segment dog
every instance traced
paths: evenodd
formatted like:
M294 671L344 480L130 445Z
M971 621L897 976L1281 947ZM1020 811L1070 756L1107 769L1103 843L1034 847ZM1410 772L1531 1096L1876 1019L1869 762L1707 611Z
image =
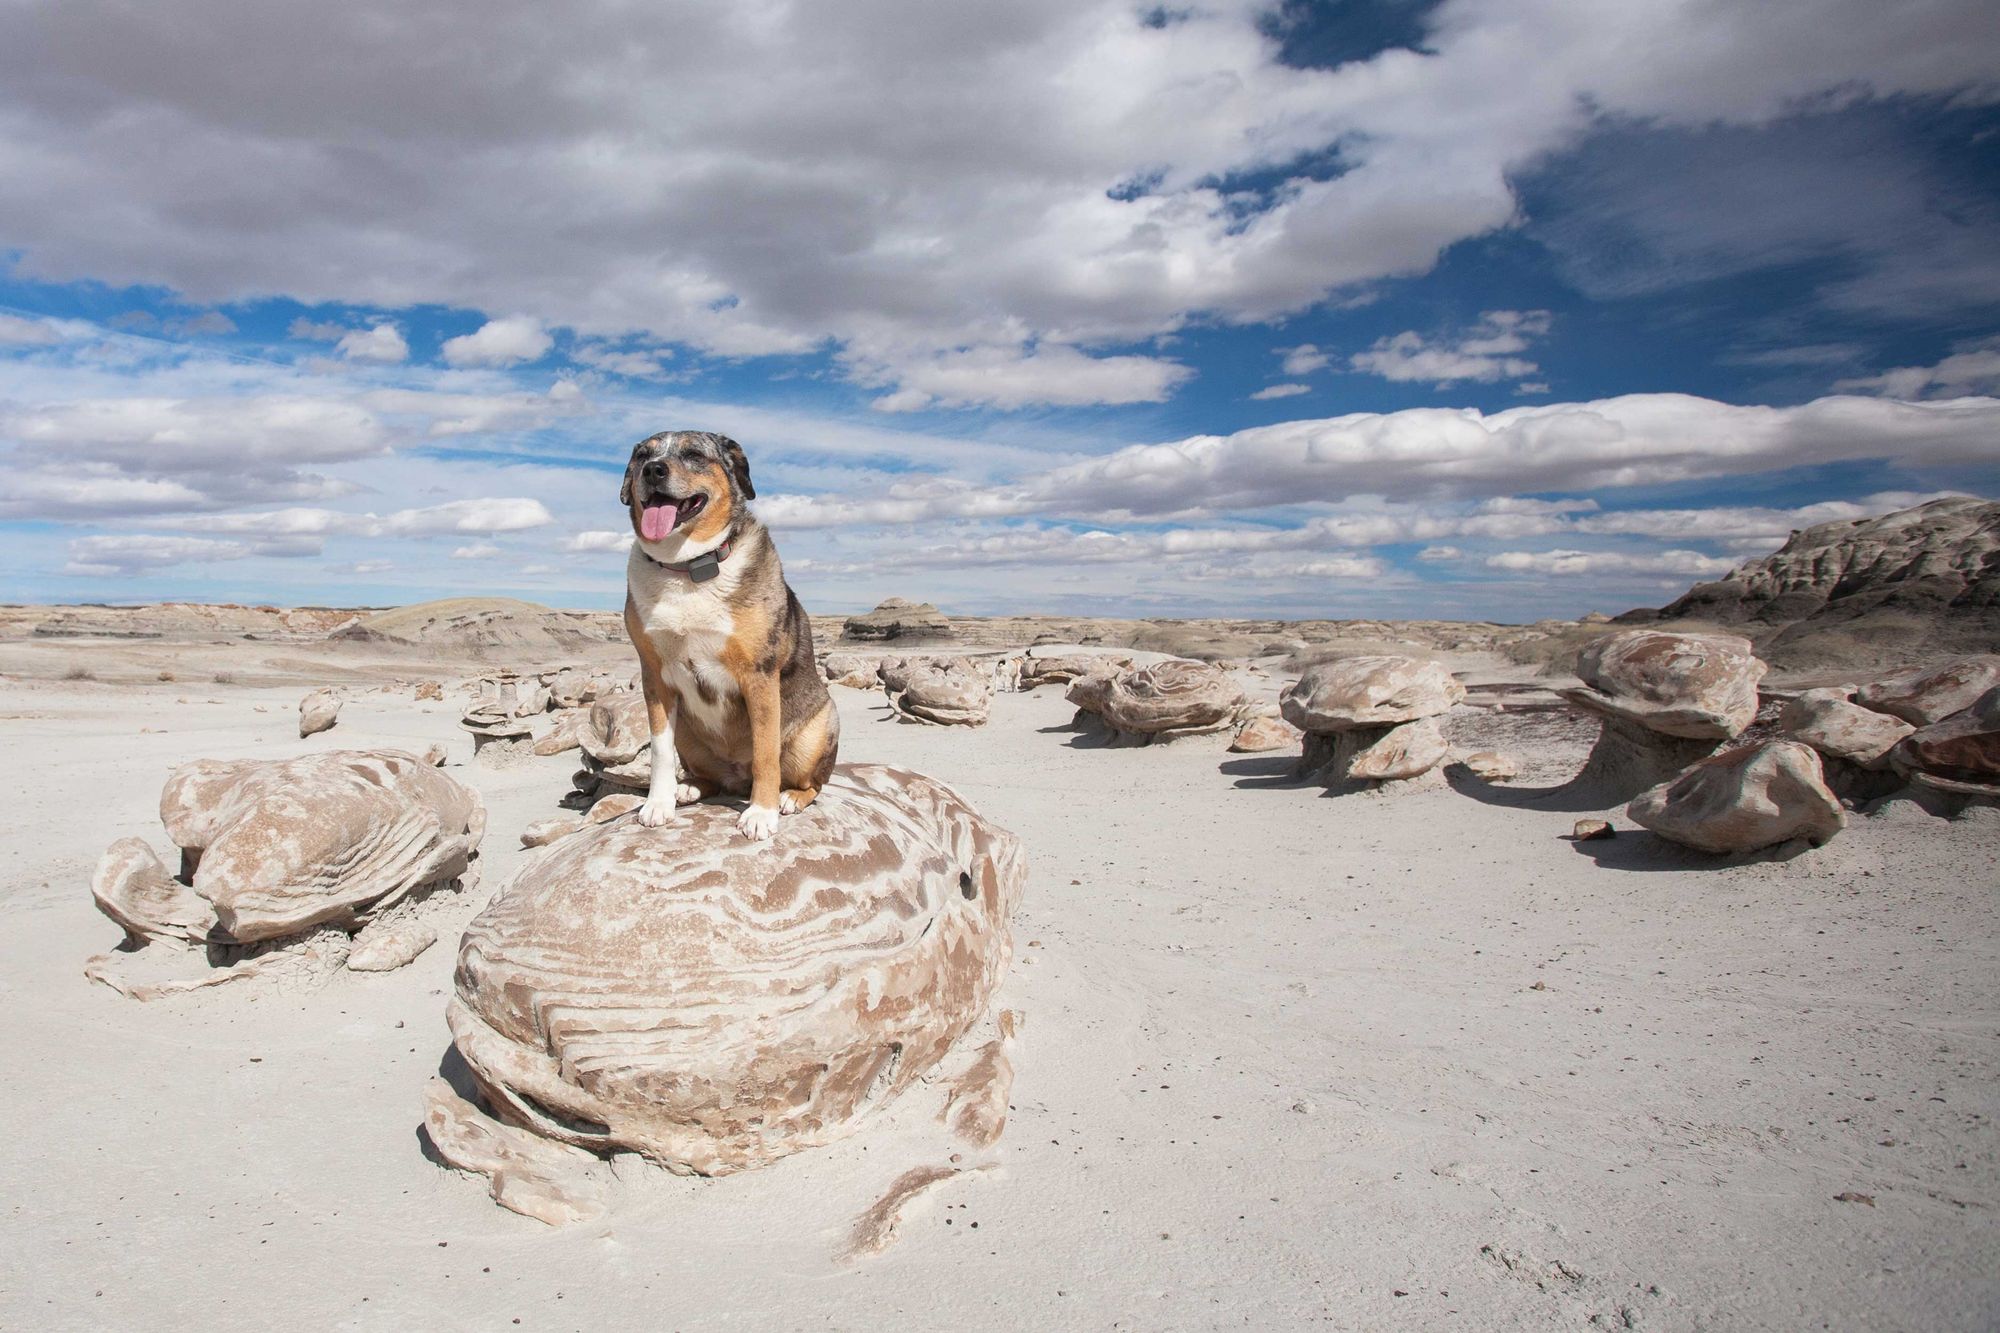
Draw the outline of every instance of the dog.
M620 491L636 536L629 555L625 625L638 655L652 741L649 789L637 819L649 828L666 824L677 808L718 794L749 797L737 827L750 840L771 839L781 816L811 805L835 765L839 716L815 663L809 619L787 582L769 532L746 507L755 494L746 455L738 442L716 433L669 431L642 440L633 450ZM685 776L676 779L675 755Z

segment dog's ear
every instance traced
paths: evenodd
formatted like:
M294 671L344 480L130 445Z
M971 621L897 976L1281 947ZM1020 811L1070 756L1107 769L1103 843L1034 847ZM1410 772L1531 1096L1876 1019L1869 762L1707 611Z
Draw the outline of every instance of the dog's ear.
M635 447L623 476L620 493L620 503L629 507L632 501L634 475L639 467L645 448L643 443Z
M752 482L746 455L740 444L725 436L717 436L717 442L725 465L744 499L754 499L756 494Z

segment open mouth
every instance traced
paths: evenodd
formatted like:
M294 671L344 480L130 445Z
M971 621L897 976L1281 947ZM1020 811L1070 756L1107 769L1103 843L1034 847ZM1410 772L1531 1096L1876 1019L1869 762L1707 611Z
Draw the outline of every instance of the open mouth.
M662 540L678 527L690 521L706 507L709 498L700 492L684 497L662 497L647 501L642 505L640 527L642 539L652 541Z

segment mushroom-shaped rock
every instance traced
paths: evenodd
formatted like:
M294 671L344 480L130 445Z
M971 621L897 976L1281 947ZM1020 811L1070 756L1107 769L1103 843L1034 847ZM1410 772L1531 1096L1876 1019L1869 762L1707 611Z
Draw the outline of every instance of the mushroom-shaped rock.
M1984 695L2000 685L2000 655L1987 654L1961 658L1941 668L1910 670L1863 686L1854 693L1854 701L1865 708L1893 716L1918 727L1927 727L1969 708Z
M896 596L883 600L873 611L848 618L843 626L843 638L852 641L883 641L899 639L931 639L952 637L950 621L931 603L912 603Z
M1307 734L1330 734L1366 728L1382 728L1446 713L1466 696L1463 685L1438 661L1410 657L1369 655L1314 663L1280 697L1283 718Z
M1754 720L1758 707L1757 687L1766 670L1747 640L1736 636L1639 630L1612 634L1592 642L1579 654L1577 671L1584 687L1562 691L1569 703L1601 717L1600 736L1585 766L1568 787L1609 805L1629 799L1714 753L1721 742L1740 733Z
M1210 664L1182 659L1169 659L1113 675L1104 691L1098 712L1113 733L1145 742L1163 741L1224 730L1236 723L1245 704L1241 689L1227 671Z
M1313 663L1281 694L1280 707L1283 717L1305 734L1297 773L1331 785L1401 783L1429 775L1424 787L1438 786L1449 750L1434 720L1466 697L1463 685L1438 661L1404 656L1370 655Z
M338 694L330 688L322 688L305 695L299 706L299 736L303 738L330 729L335 725L343 702Z
M980 726L986 723L994 690L991 679L961 659L903 662L891 673L885 673L885 691L893 710L904 719L934 725Z
M517 682L510 678L497 681L489 679L478 682L479 699L462 717L461 726L473 735L476 754L495 742L522 742L532 735L532 728L521 714Z
M927 1073L985 1012L1012 954L1008 921L1021 893L1025 868L1018 839L985 821L949 788L919 774L877 765L839 766L812 807L783 821L774 840L753 843L734 836L734 811L698 804L659 830L625 819L581 830L537 858L470 923L460 947L448 1025L487 1102L501 1119L550 1139L602 1152L633 1150L679 1173L729 1174L838 1137Z
M1241 753L1261 753L1291 749L1300 745L1303 733L1281 718L1260 716L1250 718L1237 729L1230 746L1231 751Z
M1982 695L1972 706L1937 723L1918 729L1897 745L1890 755L1890 761L1900 773L2000 790L2000 686Z
M1719 742L1746 730L1758 710L1757 687L1766 670L1747 639L1728 635L1636 630L1612 634L1592 642L1578 656L1578 674L1585 688L1564 692L1571 702L1602 715L1634 723L1660 735Z
M1800 839L1812 846L1822 845L1845 827L1844 808L1825 783L1819 753L1798 741L1775 741L1713 755L1697 762L1674 779L1646 791L1630 803L1626 812L1635 822L1672 841L1718 854L1752 852Z
M1824 756L1873 770L1887 767L1889 751L1914 730L1910 724L1888 714L1865 708L1850 701L1851 690L1836 687L1806 690L1785 704L1778 723L1787 736L1809 745Z
M300 938L321 927L351 932L420 889L468 876L486 822L477 795L416 755L387 750L328 752L285 761L199 761L177 768L163 790L160 811L169 838L182 849L182 874L172 877L147 845L134 837L115 842L100 862L92 887L99 908L123 927L132 942L177 938L227 949Z

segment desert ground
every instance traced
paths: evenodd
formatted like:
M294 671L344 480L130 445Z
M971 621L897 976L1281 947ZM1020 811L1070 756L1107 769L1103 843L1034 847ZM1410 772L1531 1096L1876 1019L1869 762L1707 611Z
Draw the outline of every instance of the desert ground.
M900 725L877 692L837 688L843 760L888 762L936 776L1025 842L1030 870L1000 1003L1023 1014L1009 1122L992 1170L958 1175L909 1209L893 1246L858 1263L838 1259L848 1228L925 1149L939 1103L920 1086L848 1139L716 1180L621 1169L607 1216L559 1229L496 1207L482 1179L443 1167L421 1132L423 1087L445 1067L456 933L533 857L519 830L558 811L575 756L474 758L457 683L491 665L630 664L613 631L459 645L450 659L394 637L326 638L341 614L182 611L132 635L82 608L45 634L52 612L17 612L0 627L0 729L15 777L0 855L0 991L5 997L0 1328L687 1328L1991 1328L2000 1322L2000 811L1976 805L1953 820L1891 798L1819 849L1786 859L1721 859L1687 851L1565 801L1535 798L1581 765L1596 727L1556 707L1458 707L1445 725L1456 748L1503 748L1523 763L1517 782L1338 796L1287 780L1293 756L1229 754L1226 735L1115 749L1073 731L1060 687L998 696L980 729ZM160 837L159 790L178 763L439 742L491 814L477 889L428 903L442 941L398 972L252 981L142 1004L86 980L82 964L120 939L88 892L96 858L117 837ZM1470 629L1443 648L1434 626L1420 635L1486 700L1545 701L1561 674ZM332 731L297 737L300 694L333 683L348 697ZM1275 694L1285 668L1274 658L1243 666L1246 682ZM1587 812L1621 824L1609 842L1567 836ZM412 698L419 679L445 682L442 702Z

